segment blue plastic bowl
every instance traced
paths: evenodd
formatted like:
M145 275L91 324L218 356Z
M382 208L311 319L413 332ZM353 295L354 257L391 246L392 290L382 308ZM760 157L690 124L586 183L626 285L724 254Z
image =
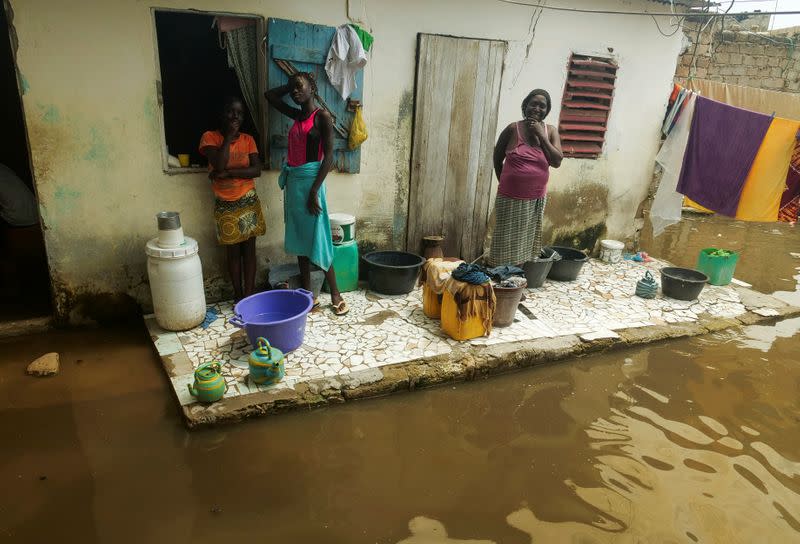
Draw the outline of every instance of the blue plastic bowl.
M290 352L298 348L303 342L308 312L313 308L313 296L311 292L302 289L294 290L274 290L255 294L240 301L234 308L234 316L228 321L234 325L244 329L251 345L256 346L259 337L264 337L275 347L286 353Z

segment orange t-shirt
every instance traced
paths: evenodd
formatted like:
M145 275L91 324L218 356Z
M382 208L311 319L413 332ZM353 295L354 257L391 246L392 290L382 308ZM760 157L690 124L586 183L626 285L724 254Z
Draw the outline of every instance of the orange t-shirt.
M227 168L234 169L250 167L249 155L259 153L253 137L241 132L238 137L231 143ZM212 187L215 195L222 200L229 201L236 201L255 187L253 178L231 178L222 180L213 180ZM203 149L208 146L220 148L224 140L224 136L218 131L207 131L202 135L199 147L200 153L204 154ZM214 168L209 164L209 172Z

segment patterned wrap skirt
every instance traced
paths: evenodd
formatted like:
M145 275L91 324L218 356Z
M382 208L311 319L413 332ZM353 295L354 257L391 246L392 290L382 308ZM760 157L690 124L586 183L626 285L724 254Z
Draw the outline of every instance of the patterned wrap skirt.
M267 231L261 203L255 190L251 190L236 201L227 201L216 198L214 210L217 238L219 243L223 245L230 245L240 243L254 237L264 235Z
M519 265L539 256L542 246L542 225L547 196L538 199L524 200L511 198L498 194L495 201L495 228L492 236L488 264L492 267L508 265Z

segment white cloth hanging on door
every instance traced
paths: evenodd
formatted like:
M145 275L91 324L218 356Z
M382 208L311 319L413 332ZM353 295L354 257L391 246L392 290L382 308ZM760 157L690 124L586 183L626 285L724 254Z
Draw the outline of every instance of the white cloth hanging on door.
M367 64L367 55L357 34L353 28L346 24L338 27L335 34L326 59L325 68L329 81L339 92L343 99L347 99L357 87L355 75Z
M694 112L696 94L691 94L686 100L686 104L673 129L669 134L656 157L656 161L664 170L650 212L650 217L654 237L659 236L667 227L680 221L681 217L684 196L676 191L680 176Z

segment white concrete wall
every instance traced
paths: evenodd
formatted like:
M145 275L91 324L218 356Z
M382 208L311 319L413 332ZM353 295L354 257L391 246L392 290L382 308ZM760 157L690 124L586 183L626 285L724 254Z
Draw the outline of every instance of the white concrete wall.
M335 26L347 22L347 1L185 0L139 1L107 0L12 0L19 42L18 63L23 83L26 120L59 314L66 315L83 295L125 292L147 308L149 301L143 245L155 232L154 212L164 209L180 210L186 234L199 239L206 277L212 297L224 283L224 251L216 245L213 231L212 195L204 174L166 175L162 169L162 131L155 86L158 75L151 7L220 11L284 18ZM363 147L361 175L330 174L328 184L330 210L354 212L363 222L358 238L383 246L403 244L406 215L417 32L507 40L510 46L503 77L498 130L520 116L520 102L532 87L549 89L555 102L548 121L556 126L570 52L613 56L620 65L604 155L600 160L567 160L551 177L549 224L552 236L569 235L597 223L606 224L609 236L623 238L633 233L633 217L650 181L660 125L682 37L663 38L650 18L543 12L527 56L532 8L488 0L352 0L349 13L364 19L377 39L366 68L364 102L370 137ZM282 250L282 204L275 173L266 171L256 183L268 220L268 233L257 242L262 263L288 261ZM663 5L637 0L585 0L560 3L576 7L663 11Z

